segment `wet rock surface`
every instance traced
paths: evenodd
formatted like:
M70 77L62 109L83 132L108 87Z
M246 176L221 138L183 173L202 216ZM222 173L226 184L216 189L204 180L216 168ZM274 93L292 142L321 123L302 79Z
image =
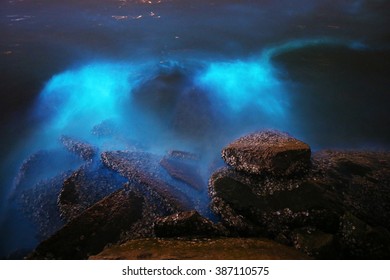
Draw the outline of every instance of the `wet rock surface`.
M107 244L119 241L123 232L130 229L138 220L142 218L142 212L144 201L143 197L133 190L129 189L123 189L115 192L94 205L75 218L48 239L41 243L29 257L29 259L84 259L101 251Z
M126 180L115 173L107 169L101 165L95 166L95 164L89 164L83 166L66 179L63 184L57 200L57 204L60 212L61 217L68 221L74 218L86 209L98 201L107 196L116 190L122 187Z
M350 213L346 213L341 218L339 235L340 245L345 256L350 259L390 259L390 232L382 226L372 226L354 216Z
M314 153L309 161L311 147L285 134L273 131L266 131L249 135L234 142L222 151L223 158L231 167L220 161L214 161L202 167L202 156L178 150L172 150L163 155L151 154L133 146L130 151L105 151L98 157L94 148L70 138L66 147L58 150L39 152L31 156L23 163L15 182L14 198L29 221L37 227L36 237L40 244L29 257L35 259L84 259L99 253L110 244L120 244L129 249L139 241L146 246L150 245L165 251L158 254L154 249L130 252L117 248L106 256L104 252L98 258L158 259L167 257L178 258L198 258L208 246L217 250L205 256L212 258L284 258L349 259L390 259L390 152L340 151L322 151ZM267 252L254 252L252 248L274 248L274 242L278 242L277 255ZM199 171L212 173L208 186L208 195L203 191L205 175ZM187 248L188 252L181 251L175 252L168 248L168 243L180 250ZM286 255L280 251L286 248L293 251ZM228 254L222 250L222 246L232 249ZM231 163L233 152L239 161ZM236 244L236 248L231 247L229 240ZM39 175L46 167L48 173ZM243 149L244 153L237 152L233 149ZM64 160L62 166L55 160ZM242 252L246 248L250 248L249 252ZM253 160L247 153L253 153ZM208 209L209 197L212 203Z
M97 148L92 145L74 138L65 135L60 137L60 141L65 147L65 148L74 153L84 160L89 161L93 159L93 158L97 153Z
M235 234L242 236L267 236L278 241L298 248L309 255L318 258L388 258L390 251L387 246L390 240L388 235L389 226L388 222L390 211L390 153L372 152L322 151L313 155L310 169L303 173L298 172L295 176L283 177L266 174L260 175L254 175L249 172L239 172L230 167L220 169L213 174L209 182L209 191L212 201L211 206L214 211L220 215L225 226ZM357 218L352 220L350 214Z
M161 217L156 219L154 226L155 234L158 237L203 237L222 236L226 234L226 230L222 226L214 224L209 220L201 216L197 211L193 210L193 211L184 212L180 212L166 217Z
M255 174L259 174L266 173L274 175L288 176L306 170L310 163L311 149L307 144L300 141L285 133L270 130L255 133L244 136L231 143L222 150L222 156L227 163L237 170Z
M154 162L158 161L153 155L142 152L125 152L118 151L114 152L106 152L102 153L101 158L104 165L120 174L131 181L137 183L140 187L148 196L152 196L155 201L157 201L161 208L165 209L168 214L180 211L190 210L192 203L190 199L182 192L173 186L161 180L158 168L154 167ZM153 169L147 169L148 167Z
M197 163L191 160L187 160L180 158L170 157L166 156L160 161L160 165L174 178L187 184L196 190L200 192L206 189L206 184L203 180L198 170Z
M36 225L37 229L36 236L38 240L43 240L49 237L64 225L64 221L60 216L60 212L57 206L57 198L61 190L64 180L70 176L72 172L66 172L47 180L43 180L30 188L21 192L17 199L17 200L25 216Z

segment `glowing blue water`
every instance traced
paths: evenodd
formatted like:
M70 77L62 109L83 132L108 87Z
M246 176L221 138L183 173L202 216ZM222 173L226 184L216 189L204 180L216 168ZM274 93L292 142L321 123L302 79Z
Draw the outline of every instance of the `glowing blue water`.
M226 102L227 110L233 113L238 114L249 107L256 107L261 112L271 117L283 117L286 112L286 108L288 104L288 97L285 93L282 82L278 80L275 74L276 70L272 65L268 59L260 59L257 61L253 60L247 61L240 60L228 62L216 62L209 65L205 72L198 77L198 84L209 91L212 95L216 95L220 100Z
M62 133L69 133L84 136L89 134L93 126L107 119L120 119L124 113L124 105L130 101L132 89L140 83L141 79L139 75L142 73L142 65L133 65L120 63L106 62L101 63L95 62L81 67L58 74L51 78L46 85L40 95L37 105L36 113L47 118L42 129L48 135L57 136Z
M173 130L170 123L163 123L148 116L147 108L137 108L132 101L132 96L135 89L142 87L144 82L161 75L162 70L165 74L170 73L171 69L178 68L179 62L166 63L157 67L155 63L127 63L106 61L104 62L92 62L81 67L71 69L56 75L49 80L41 93L37 102L36 113L45 118L37 136L32 137L32 142L47 144L54 141L62 134L67 134L89 140L98 144L91 135L92 128L108 119L115 123L119 129L133 139L141 142L151 138L159 137L159 142L155 144L163 147L164 143L173 139L163 139L162 132L169 135L169 130ZM237 135L248 130L253 123L261 123L257 129L264 127L274 127L290 131L289 122L291 118L290 99L285 82L279 78L280 70L273 64L272 57L291 50L309 46L324 45L344 45L352 49L365 47L359 43L329 38L315 38L291 41L265 49L256 57L222 61L206 60L197 61L196 65L201 66L194 75L188 78L191 87L201 89L202 94L206 94L212 106L219 114L218 118L224 121L226 126L231 126ZM137 126L143 126L143 131L148 130L146 134L137 132ZM183 64L179 68L193 67ZM174 102L181 97L176 96ZM142 106L149 106L146 102ZM191 123L186 124L191 128ZM181 139L175 139L178 143Z

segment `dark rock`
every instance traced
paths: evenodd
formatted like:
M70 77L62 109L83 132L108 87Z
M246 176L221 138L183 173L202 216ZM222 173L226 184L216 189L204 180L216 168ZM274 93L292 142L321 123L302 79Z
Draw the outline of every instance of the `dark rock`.
M337 196L328 193L324 187L314 181L302 181L298 179L268 178L246 175L229 168L224 168L214 173L210 180L210 192L212 199L212 207L215 212L221 215L225 224L231 229L236 231L241 235L249 235L264 234L274 237L280 234L285 234L290 235L292 229L307 226L313 226L326 231L332 231L337 229L339 221L340 203Z
M369 152L347 151L321 151L313 155L313 165L314 169L312 173L317 179L327 185L329 189L337 193L342 197L345 208L354 215L373 226L382 226L390 230L390 225L388 221L390 220L390 153L386 152Z
M175 150L171 150L167 152L169 158L182 160L186 160L195 161L199 160L199 156L196 154L190 152Z
M136 88L132 94L132 101L136 107L144 108L144 110L148 110L148 114L155 118L155 120L160 121L166 124L170 122L178 99L188 83L188 78L182 68L178 66L171 65L168 67L161 66L157 71L157 75L143 84L142 87Z
M80 168L64 181L62 188L58 197L57 203L62 217L68 221L79 215L83 211L114 191L120 188L127 181L122 177L101 165L94 165L88 164Z
M101 158L105 166L117 172L131 181L139 185L141 192L150 197L152 197L155 202L160 205L161 209L165 209L167 215L182 211L190 210L192 207L192 203L186 195L171 185L163 181L159 175L157 170L147 170L147 168L153 165L152 161L156 161L151 154L139 152L127 152L117 151L115 152L106 152L102 153Z
M211 206L214 212L220 215L223 223L232 232L244 236L267 236L289 245L295 245L314 257L321 258L336 258L340 257L355 258L381 258L389 254L388 239L390 207L390 153L371 152L322 151L313 155L311 168L299 176L280 177L267 174L255 175L237 171L231 168L223 168L214 173L209 182L209 191L212 201ZM352 226L346 222L345 213L350 213L364 224L364 226L353 220L357 224ZM358 231L352 231L360 236L355 238L352 232L347 234L349 228L362 228ZM332 246L337 247L334 252L330 253ZM333 244L346 244L343 248ZM379 242L385 245L380 246L375 240ZM311 232L305 234L302 230Z
M198 191L202 191L206 189L206 185L203 180L200 174L197 170L197 166L192 163L188 163L188 161L180 160L174 158L164 157L160 162L161 166L174 178L187 184L193 188Z
M322 232L318 230L312 230L309 228L305 228L293 231L293 241L294 247L302 251L308 255L313 257L317 259L339 259L341 255L340 254L339 245L334 235L332 234Z
M176 133L177 133L182 137L200 142L205 141L210 144L214 137L210 137L214 131L212 130L218 127L212 104L208 98L208 94L199 89L193 87L190 89L185 91L179 96L173 117L173 121L172 125Z
M119 241L123 232L130 229L138 220L142 218L142 212L145 199L132 189L121 189L110 195L86 210L67 224L52 236L41 243L29 257L31 259L84 259L91 255L99 253L107 244Z
M197 211L193 210L194 211L182 212L178 213L165 217L161 217L156 219L154 226L155 233L157 237L204 237L219 236L224 235L224 231L223 227L216 225L209 220L201 216Z
M64 225L64 221L61 219L59 210L56 202L64 181L72 174L68 172L56 176L50 179L41 181L32 187L23 191L18 195L17 200L18 201L22 211L27 218L37 227L36 237L40 240L46 239Z
M89 161L93 159L93 158L97 153L97 148L85 142L66 136L62 136L60 137L60 141L65 147L65 148L79 156L83 159Z
M276 131L262 131L264 132L253 133L238 139L230 144L222 150L222 156L227 163L237 170L247 172L253 174L259 174L266 173L274 175L289 176L306 170L310 163L311 150L308 145L292 137L287 134Z
M373 227L349 213L347 213L341 218L340 231L339 233L341 242L345 257L355 259L390 259L390 232L382 227Z

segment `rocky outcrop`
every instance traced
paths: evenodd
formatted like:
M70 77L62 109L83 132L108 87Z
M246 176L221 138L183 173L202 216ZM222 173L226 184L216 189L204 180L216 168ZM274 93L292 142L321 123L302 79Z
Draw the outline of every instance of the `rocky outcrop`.
M291 229L308 226L317 227L326 231L331 231L338 227L339 220L340 202L338 196L327 192L319 182L309 180L274 178L246 175L229 168L224 168L214 173L210 180L210 193L212 197L212 207L216 213L220 214L227 227L237 234L247 236L263 234L274 238L291 234Z
M63 144L66 149L73 153L74 153L84 160L89 161L93 159L93 158L97 153L97 148L87 143L73 138L68 136L61 136L59 141Z
M365 222L359 219L350 213L348 212L341 217L340 228L338 235L340 241L340 245L346 258L353 259L390 259L390 232L383 227L379 226L371 226Z
M80 167L84 152L90 156L89 149L79 148L71 138L67 144L73 144L75 155L62 148L59 152L41 152L26 160L22 166L17 182L16 200L28 217L38 228L38 238L43 241L29 257L35 259L83 259L98 253L110 244L121 243L131 240L148 238L145 244L159 244L154 237L187 240L204 253L204 246L224 246L224 251L232 249L229 255L217 250L209 258L233 258L262 256L253 251L248 255L243 252L244 246L275 246L273 240L290 246L289 250L298 249L310 258L327 259L386 259L390 257L390 153L381 152L323 151L314 153L309 161L310 147L286 134L273 131L267 131L249 135L234 142L223 150L223 157L230 166L220 162L214 162L208 166L223 166L211 175L208 187L212 211L221 218L217 225L204 217L209 217L214 221L218 220L208 208L208 198L202 190L202 174L209 171L206 166L201 167L199 156L187 152L171 151L163 157L134 149L130 151L109 151L101 153L100 163L95 155L91 157ZM195 248L190 248L187 255L181 253L176 255L164 246L165 253L158 255L155 250L142 252L126 253L116 258L163 258L167 256L191 258L198 256ZM178 248L188 248L188 244L171 243ZM57 172L68 165L75 171ZM65 166L57 166L55 161L65 159ZM39 171L46 166L48 171L40 177ZM230 241L241 249L230 248ZM257 238L268 238L265 244ZM216 238L227 235L228 239ZM54 170L48 168L51 162Z
M317 259L338 259L342 256L342 252L340 249L340 245L336 238L333 234L327 233L317 230L310 228L301 228L293 231L292 238L294 247L305 253L309 256L311 256Z
M178 213L165 217L161 217L156 219L154 226L155 234L158 237L202 237L221 236L226 234L224 228L211 222L211 221L201 216L197 211L193 210L194 211L182 212Z
M21 192L17 199L21 208L21 210L26 216L35 226L37 230L35 234L38 240L44 240L53 234L64 225L64 221L61 219L59 210L56 202L62 186L65 179L69 177L72 173L66 172L53 177L53 178L41 181L28 189Z
M139 185L140 190L148 196L153 198L153 199L161 208L166 210L166 214L171 214L176 212L190 210L192 203L186 195L171 185L163 181L159 175L157 170L147 170L147 168L153 165L151 161L156 161L151 154L140 152L127 152L118 151L114 152L106 152L102 153L101 158L105 166L117 172L131 181Z
M255 175L252 169L238 168L237 165L220 169L213 174L209 182L209 193L212 200L211 207L222 219L223 224L234 234L241 236L266 236L288 245L294 246L311 256L322 259L329 258L388 258L390 254L389 241L390 195L390 153L372 152L322 151L314 154L310 164L305 163L306 168L304 173L301 168L285 169L283 170L294 170L298 173L288 172L289 176L279 176L284 172L261 172ZM241 139L254 139L251 135ZM242 160L245 156L239 156Z
M199 160L199 156L196 154L190 152L175 150L171 150L169 151L168 151L167 155L169 158L181 160L195 161Z
M195 162L191 160L187 160L174 157L165 156L160 162L160 165L175 179L183 182L187 184L196 190L200 192L206 189L206 185L198 171L198 167Z
M311 150L308 145L292 137L287 134L276 131L262 131L245 136L231 143L222 150L222 156L226 162L228 164L238 171L242 171L253 174L270 174L278 176L289 176L306 170L310 163Z
M144 198L135 191L130 188L125 188L115 192L89 208L71 221L49 238L41 243L29 257L29 259L84 259L91 255L99 253L107 244L116 242L120 240L121 234L130 229L136 222L142 218L142 212L144 205Z
M74 218L86 209L98 201L102 199L121 187L126 181L125 179L114 172L101 165L88 164L81 167L65 180L63 184L57 200L57 205L58 205L61 217L68 221Z

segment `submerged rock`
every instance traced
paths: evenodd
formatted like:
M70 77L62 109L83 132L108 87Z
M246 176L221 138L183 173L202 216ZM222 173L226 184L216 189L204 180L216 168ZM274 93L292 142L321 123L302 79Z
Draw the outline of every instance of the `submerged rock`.
M140 152L129 152L117 151L115 152L103 152L101 158L104 165L120 174L138 185L141 192L150 197L169 215L181 211L191 210L192 206L192 202L185 194L173 186L163 181L159 175L157 170L147 170L154 165L152 161L156 161L151 154Z
M222 150L222 156L227 163L238 171L242 171L253 174L261 174L265 173L279 176L289 176L306 170L310 163L311 150L308 145L292 137L287 134L276 131L263 131L256 133L250 134L239 139L231 143Z
M191 89L185 91L178 97L176 106L174 112L172 124L174 131L182 137L199 142L205 141L209 144L213 139L209 137L221 126L217 126L217 119L215 109L209 99L208 94L196 87L191 87Z
M199 160L199 156L196 154L190 152L175 150L170 150L168 153L168 157L174 159L182 160L197 161Z
M60 218L60 212L57 205L57 199L64 181L72 174L68 172L53 177L53 178L41 181L32 187L21 192L17 199L22 211L25 215L37 228L36 236L39 240L43 240L49 237L64 225L64 221Z
M174 178L187 184L196 190L200 192L206 189L206 185L203 180L201 176L197 170L198 168L194 162L188 162L188 160L183 160L169 157L165 156L160 162L160 165Z
M93 127L91 131L92 135L93 135L99 138L110 137L115 135L118 133L119 129L115 122L113 120L109 119L107 120L105 120L98 124Z
M161 217L156 219L154 226L155 233L157 237L205 237L218 236L225 235L223 226L216 225L209 220L201 216L197 211L193 210L194 211L182 212L178 213L165 217Z
M68 136L62 136L60 137L60 141L65 147L65 148L79 156L83 159L87 161L89 161L93 159L93 158L97 153L97 148L87 143L73 138Z

